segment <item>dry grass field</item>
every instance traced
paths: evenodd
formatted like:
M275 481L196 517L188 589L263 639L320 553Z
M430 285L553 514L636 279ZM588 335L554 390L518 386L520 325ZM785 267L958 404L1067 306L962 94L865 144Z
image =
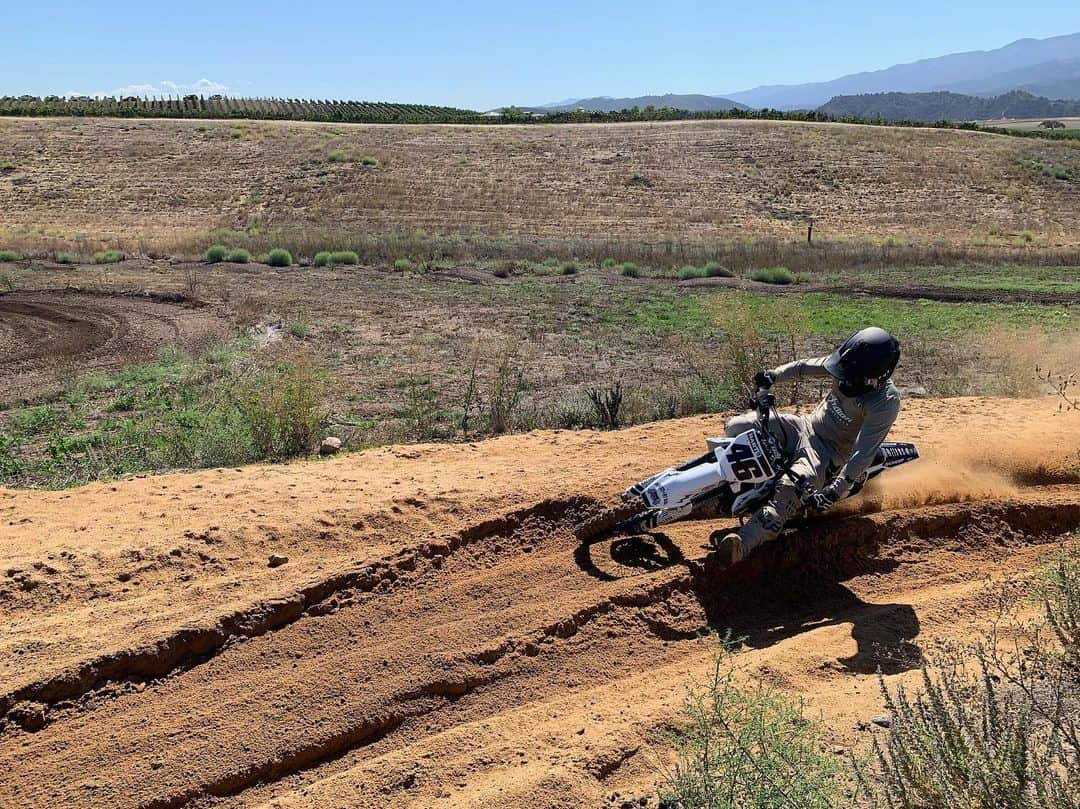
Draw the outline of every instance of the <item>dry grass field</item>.
M212 229L226 228L291 244L300 251L319 241L345 243L364 234L414 230L524 237L587 238L632 242L803 239L806 218L813 217L819 239L959 244L1010 244L1022 233L1024 244L1037 247L1080 244L1080 185L1040 170L1047 165L1080 172L1080 147L1070 144L952 131L775 122L730 121L558 126L356 126L267 122L3 119L0 130L0 248L93 250L110 245L132 252L197 255L208 245Z

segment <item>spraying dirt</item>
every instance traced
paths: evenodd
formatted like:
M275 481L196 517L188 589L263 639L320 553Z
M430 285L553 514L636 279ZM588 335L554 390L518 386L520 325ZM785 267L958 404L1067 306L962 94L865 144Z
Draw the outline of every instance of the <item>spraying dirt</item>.
M987 618L986 581L1029 577L1046 551L1080 525L1080 491L1074 466L1080 443L1080 413L1058 413L1050 400L907 401L892 437L918 443L925 460L890 473L855 513L814 520L732 570L717 570L703 544L722 520L687 521L656 534L578 545L570 529L633 479L697 452L705 436L721 432L719 416L664 422L613 433L544 431L472 444L389 447L322 462L150 477L59 492L0 492L0 805L26 807L290 806L295 807L541 807L649 805L688 677L705 673L717 646L710 633L731 628L748 639L740 664L807 698L825 720L833 749L865 746L881 705L875 674L880 666L890 683L916 676L922 651L939 642L969 640Z

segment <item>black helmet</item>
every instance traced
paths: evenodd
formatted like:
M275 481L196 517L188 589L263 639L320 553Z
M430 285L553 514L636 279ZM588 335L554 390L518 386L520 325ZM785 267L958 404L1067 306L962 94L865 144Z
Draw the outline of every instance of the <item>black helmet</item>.
M848 395L859 395L877 388L891 376L900 358L899 342L889 332L877 327L869 327L856 332L825 361L824 368L838 380L841 391Z

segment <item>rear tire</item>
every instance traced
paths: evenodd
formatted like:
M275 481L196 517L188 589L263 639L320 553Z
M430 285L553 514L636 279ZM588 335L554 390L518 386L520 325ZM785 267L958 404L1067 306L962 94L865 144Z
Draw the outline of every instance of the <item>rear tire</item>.
M575 535L579 541L585 542L610 532L622 523L646 512L649 508L640 496L608 509L577 525L574 530Z

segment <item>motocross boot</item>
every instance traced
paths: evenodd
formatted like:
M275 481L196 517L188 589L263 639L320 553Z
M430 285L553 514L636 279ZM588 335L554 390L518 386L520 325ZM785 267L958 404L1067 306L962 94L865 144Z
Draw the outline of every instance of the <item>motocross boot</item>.
M738 533L732 532L722 535L718 530L710 536L710 542L715 550L719 561L726 567L733 565L742 560L744 553L744 548L742 539Z

